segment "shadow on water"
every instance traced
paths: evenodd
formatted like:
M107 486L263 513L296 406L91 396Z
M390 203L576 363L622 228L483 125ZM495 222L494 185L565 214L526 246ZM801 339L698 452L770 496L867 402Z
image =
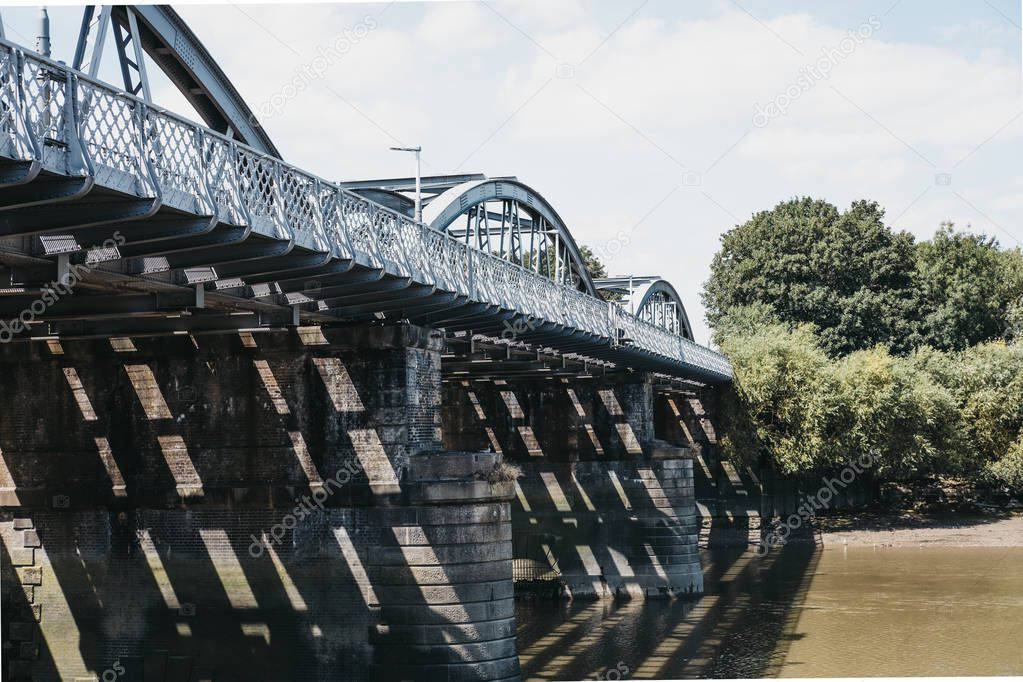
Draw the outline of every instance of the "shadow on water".
M521 602L517 605L519 649L524 680L750 678L776 675L795 636L795 621L821 554L812 547L791 545L762 558L743 550L718 550L702 553L705 577L705 595L695 600L568 603Z

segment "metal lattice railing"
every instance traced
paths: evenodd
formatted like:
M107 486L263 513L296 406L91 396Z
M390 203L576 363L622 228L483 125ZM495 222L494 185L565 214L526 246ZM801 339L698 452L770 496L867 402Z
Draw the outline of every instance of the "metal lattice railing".
M93 175L98 184L132 195L159 198L179 209L213 215L228 223L247 224L265 236L292 239L306 247L355 259L362 264L466 296L473 301L497 305L537 320L607 339L609 346L623 345L623 351L642 351L667 363L688 366L720 378L731 378L731 366L723 356L625 312L616 304L603 301L450 236L220 134L68 68L0 40L0 153L15 159L40 162L47 171L73 175Z

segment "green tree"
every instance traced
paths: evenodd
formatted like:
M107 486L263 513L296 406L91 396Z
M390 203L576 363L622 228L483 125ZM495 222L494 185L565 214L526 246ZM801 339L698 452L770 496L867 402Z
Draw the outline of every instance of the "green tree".
M1001 252L1004 279L1006 288L1006 297L1008 301L1005 314L1005 339L1018 344L1023 337L1023 251L1018 247L1014 249Z
M944 470L950 473L972 476L993 460L1003 457L1023 432L1023 347L996 341L955 352L941 352L931 349L922 349L912 356L912 361L952 395L957 408L956 425L958 440L946 453Z
M605 266L602 262L587 245L580 245L579 249L582 260L593 279L607 278L607 271Z
M913 237L905 232L895 233L883 224L884 211L874 202L856 201L844 213L825 201L802 198L780 203L774 209L756 214L752 219L726 233L711 266L711 276L704 288L703 299L711 326L716 328L733 309L761 303L771 306L780 321L791 324L811 323L818 330L820 343L830 354L837 355L882 344L908 351L914 325L911 272L914 264Z
M985 474L988 481L996 485L1003 486L1014 491L1023 491L1023 433L1020 438L1014 442L1010 449L1004 456L988 465L985 470Z
M1019 251L1001 251L995 239L982 235L955 231L952 223L944 223L932 239L918 244L916 250L916 266L913 280L920 310L919 341L939 349L963 349L981 342L1003 337L1006 333L1013 304L1023 292Z
M606 267L588 245L579 245L580 254L585 265L593 279L599 279L606 278L608 275ZM607 301L617 301L622 298L621 294L608 290L597 290L600 297Z

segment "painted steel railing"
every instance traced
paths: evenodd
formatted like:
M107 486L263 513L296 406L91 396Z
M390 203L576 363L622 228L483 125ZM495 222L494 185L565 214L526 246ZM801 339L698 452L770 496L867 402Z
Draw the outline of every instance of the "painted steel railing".
M0 157L38 163L43 170L64 175L90 177L98 184L131 195L158 199L164 204L200 215L213 215L230 224L246 224L265 236L294 240L297 244L452 292L468 296L473 301L497 305L537 320L604 337L611 347L627 340L631 347L727 380L732 370L724 356L627 313L617 305L593 297L451 237L284 162L60 64L0 40Z

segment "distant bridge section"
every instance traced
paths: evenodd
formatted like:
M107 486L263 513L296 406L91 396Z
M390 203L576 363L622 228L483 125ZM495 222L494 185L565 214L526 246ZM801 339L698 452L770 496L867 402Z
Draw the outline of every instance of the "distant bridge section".
M595 285L600 291L614 296L622 307L643 320L692 341L696 339L680 296L674 287L668 281L656 276L629 276L606 277L595 281Z

